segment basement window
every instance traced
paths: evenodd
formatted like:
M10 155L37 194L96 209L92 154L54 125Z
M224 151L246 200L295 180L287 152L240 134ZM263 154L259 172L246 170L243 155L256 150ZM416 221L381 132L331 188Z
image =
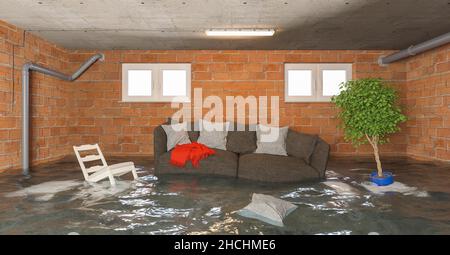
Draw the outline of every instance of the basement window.
M127 82L128 86L127 93L128 91L128 96L151 96L152 94L152 71L150 70L128 70L128 75Z
M351 79L352 71L352 64L343 63L323 64L305 64L285 64L285 102L327 102L331 101L332 96L340 94L339 85Z
M191 86L191 64L158 64L136 63L124 63L122 66L122 101L127 102L190 102Z

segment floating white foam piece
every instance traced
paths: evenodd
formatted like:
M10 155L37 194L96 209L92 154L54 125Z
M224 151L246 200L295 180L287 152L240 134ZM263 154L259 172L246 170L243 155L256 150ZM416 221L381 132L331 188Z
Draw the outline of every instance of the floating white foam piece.
M66 235L81 235L77 232L70 232Z
M54 194L44 194L46 195L39 196L34 199L37 201L47 201L51 200L54 196Z
M365 182L361 183L361 187L362 186L371 192L377 194L382 194L390 192L394 192L401 193L405 195L411 195L419 197L427 197L428 193L425 191L421 191L416 188L418 187L411 187L404 184L400 182L395 182L389 185L385 186L378 186L375 184L371 182Z
M73 180L68 180L66 181L54 181L46 182L31 186L18 191L13 192L6 194L6 197L14 197L32 195L40 195L35 200L42 201L47 201L53 198L55 194L60 192L70 190L76 187L81 185L82 183L81 181Z
M12 192L5 195L7 197L14 197L34 195L36 201L50 201L57 193L74 189L79 188L79 192L76 192L72 200L77 199L85 200L83 201L83 205L91 205L105 198L113 196L123 192L131 187L132 183L131 181L117 181L115 187L111 187L108 181L97 183L90 183L84 186L83 185L84 181L72 180L65 181L54 181L46 182L31 186L18 191Z
M116 186L110 186L109 181L105 181L97 183L90 183L85 187L81 188L79 192L78 192L73 196L72 200L78 199L83 200L83 206L87 206L86 207L94 205L98 202L106 198L116 196L121 193L129 189L132 185L132 181L116 181Z
M326 181L322 183L329 187L334 189L338 194L343 195L358 195L358 191L349 185L345 183L337 181Z

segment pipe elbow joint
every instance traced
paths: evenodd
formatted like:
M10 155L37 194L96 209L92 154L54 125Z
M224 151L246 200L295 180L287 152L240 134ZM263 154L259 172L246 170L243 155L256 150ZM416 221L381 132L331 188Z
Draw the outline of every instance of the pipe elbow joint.
M105 55L102 53L100 53L96 54L100 56L99 59L99 60L103 62L104 60L105 62Z
M22 68L23 71L29 71L33 65L31 62L28 62L24 64Z
M387 56L380 56L377 61L379 65L380 66L384 67L388 65L384 63L384 58Z

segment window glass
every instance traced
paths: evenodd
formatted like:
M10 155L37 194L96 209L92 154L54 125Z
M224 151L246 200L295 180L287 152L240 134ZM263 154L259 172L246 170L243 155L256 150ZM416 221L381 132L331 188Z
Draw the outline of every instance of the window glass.
M288 70L288 95L291 96L311 96L312 94L312 71L310 70Z
M337 95L340 93L339 86L341 83L348 81L346 79L346 71L344 70L323 70L322 73L323 95L324 96L332 96Z
M151 70L128 70L128 96L151 96L152 94L152 74Z
M162 71L163 75L163 96L186 96L187 81L186 80L186 71L184 70L164 70Z

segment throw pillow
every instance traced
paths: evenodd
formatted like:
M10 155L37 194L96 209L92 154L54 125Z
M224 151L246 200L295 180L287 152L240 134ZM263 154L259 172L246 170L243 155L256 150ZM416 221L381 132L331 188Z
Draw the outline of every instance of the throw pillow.
M202 143L210 148L214 148L224 150L226 150L227 139L227 135L229 127L230 122L222 123L214 123L204 120L199 120L200 128L200 134L197 140L198 143Z
M198 122L189 122L188 126L186 126L191 128L187 130L188 134L188 135L191 142L196 142L198 138L199 134L199 132L197 126ZM169 123L176 124L180 123L175 120L170 119L172 118L168 118L168 121L165 123L163 124L171 124Z
M238 211L238 214L245 217L257 219L262 221L273 225L282 227L284 226L283 221L284 218L297 208L297 206L289 202L267 195L254 193L252 197L252 202L248 205L242 209Z
M191 140L190 140L187 132L186 123L178 123L180 124L165 125L161 125L165 132L167 137L167 151L169 151L174 148L177 144L186 144L191 143Z
M277 155L287 156L286 147L286 139L288 131L288 127L281 127L283 128L276 127L272 127L261 125L259 124L256 129L257 141L257 147L255 153L261 153Z

